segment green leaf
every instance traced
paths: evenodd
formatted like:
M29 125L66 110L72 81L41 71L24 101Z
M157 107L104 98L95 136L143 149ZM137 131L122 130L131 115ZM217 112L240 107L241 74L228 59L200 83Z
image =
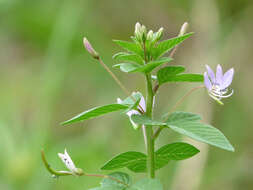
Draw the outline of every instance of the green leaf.
M191 145L186 143L180 142L176 143L168 144L162 147L158 150L156 152L156 157L161 158L168 159L168 161L171 160L183 160L191 157L195 155L200 152L198 149Z
M201 74L179 74L177 75L163 75L159 77L158 75L158 78L159 84L162 84L166 82L203 82L204 78L203 80L203 75Z
M104 178L101 183L101 187L116 186L118 186L124 189L126 186L130 186L131 184L131 180L129 175L125 173L121 172L115 172L108 175L110 176L122 182L123 183L116 182L118 181L113 180L110 178ZM125 184L127 185L124 185Z
M179 121L174 121L172 122L168 121L167 123L168 127L175 131L179 133L187 136L198 141L200 141L229 151L234 151L234 149L225 136L217 129L209 125L200 123L199 122Z
M104 165L101 169L104 170L113 170L125 167L132 171L136 173L145 173L146 171L147 160L147 156L140 152L130 151L118 155L113 158ZM156 170L161 168L169 162L169 159L161 156L157 157L155 157L155 168Z
M108 113L117 111L121 110L128 109L128 106L120 104L112 104L108 105L97 107L91 109L81 113L74 117L62 123L62 125L64 125L81 121L86 120L103 115Z
M119 63L121 64L116 64L112 67L121 68L119 69L123 72L130 73L137 72L138 69L142 68L139 64L131 63Z
M167 76L176 75L185 71L185 68L182 66L169 66L162 68L157 72L157 76L159 81L165 81L167 77Z
M123 105L130 106L131 106L136 103L136 101L142 97L142 94L139 92L134 92L131 94L132 95L128 97L123 100L121 104Z
M123 188L116 185L111 185L113 186L99 187L98 187L90 189L88 190L129 190L127 188Z
M169 51L177 45L179 44L192 35L194 33L189 33L185 34L185 35L173 38L163 41L157 45L157 47L153 49L152 54L153 59L156 59L160 57Z
M141 125L145 125L158 126L162 126L167 124L168 123L153 120L147 116L145 115L137 115L135 114L131 116L132 121L137 124Z
M141 65L144 65L144 61L143 60L139 55L135 54L131 54L123 52L122 52L115 54L113 57L113 59L120 61L124 61L132 63L137 63Z
M150 72L157 67L161 65L169 62L173 60L173 59L169 57L165 57L155 61L152 61L145 65L140 68L136 69L135 73L136 72L141 72L148 73Z
M112 170L125 167L135 168L135 165L142 165L143 162L146 162L146 155L140 152L130 151L128 152L127 152L120 154L113 158L108 162L100 169L105 170ZM144 165L146 165L145 163ZM139 171L139 168L138 169Z
M174 66L168 66L160 69L157 73L158 78L162 78L161 79L169 75L176 75L185 71L185 68L183 66L175 65L176 66L172 65Z
M136 54L142 57L144 56L143 50L142 49L140 45L136 43L124 41L118 40L113 40L115 43L123 48L128 51Z
M166 121L167 123L171 123L171 124L189 121L189 122L192 121L200 121L202 119L200 115L188 112L184 112L176 111L178 112L174 112L170 114Z
M114 65L114 67L119 67L121 71L129 73L139 72L148 73L150 72L157 67L165 63L172 61L172 59L168 57L167 58L163 58L156 61L152 61L147 64L146 64L142 66L138 64L130 63L122 63Z
M147 179L143 179L139 181L131 187L134 189L139 190L163 190L163 186L162 185L158 179L151 179L145 178Z

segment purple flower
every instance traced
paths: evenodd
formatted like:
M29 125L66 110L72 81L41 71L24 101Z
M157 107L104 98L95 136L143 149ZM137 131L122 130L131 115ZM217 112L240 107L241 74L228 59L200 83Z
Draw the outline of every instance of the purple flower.
M222 67L218 64L216 70L216 76L214 73L212 69L207 65L206 66L207 72L204 73L204 82L210 96L221 103L223 102L219 101L223 98L225 98L230 97L233 93L233 89L229 88L229 87L232 82L234 73L234 69L232 68L230 69L223 75Z

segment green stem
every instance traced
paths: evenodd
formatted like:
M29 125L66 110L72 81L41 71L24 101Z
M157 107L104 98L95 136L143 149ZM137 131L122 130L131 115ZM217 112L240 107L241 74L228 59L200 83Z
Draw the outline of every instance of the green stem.
M154 146L153 131L152 126L146 126L147 147L147 172L149 177L151 178L155 178L155 167L154 150ZM146 114L148 117L152 118L153 112L153 97L154 97L153 93L151 75L149 74L146 75L147 88L146 107L147 107Z

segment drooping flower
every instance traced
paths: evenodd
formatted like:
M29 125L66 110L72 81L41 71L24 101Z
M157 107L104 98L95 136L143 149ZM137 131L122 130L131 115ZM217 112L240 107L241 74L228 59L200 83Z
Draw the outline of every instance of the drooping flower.
M77 169L74 163L71 158L67 152L67 151L65 148L64 154L60 153L58 153L58 155L62 161L70 171L73 175L83 175L83 173L82 169L78 168Z
M222 67L218 64L216 70L216 76L214 73L212 69L207 65L206 66L207 72L204 73L204 83L207 89L210 96L214 99L220 103L223 103L220 101L222 98L226 98L230 97L233 93L233 89L229 88L232 82L234 73L234 69L232 68L230 69L223 75Z
M140 114L140 112L136 110L132 109L134 110L131 110L126 113L128 116L132 125L133 125L134 129L138 129L140 126L133 122L131 118L132 115L136 114ZM141 96L140 101L138 107L138 109L143 111L146 112L146 107L145 100L143 96ZM117 103L120 104L123 102L120 98L117 98ZM132 96L134 96L136 93L137 92L133 92Z

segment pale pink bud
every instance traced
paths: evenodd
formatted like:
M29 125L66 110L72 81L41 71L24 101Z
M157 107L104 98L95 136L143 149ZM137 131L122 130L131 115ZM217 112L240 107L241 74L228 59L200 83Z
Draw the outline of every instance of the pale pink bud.
M83 43L85 48L90 54L93 58L98 59L99 59L99 54L94 50L92 46L87 39L87 38L84 37L83 39Z

